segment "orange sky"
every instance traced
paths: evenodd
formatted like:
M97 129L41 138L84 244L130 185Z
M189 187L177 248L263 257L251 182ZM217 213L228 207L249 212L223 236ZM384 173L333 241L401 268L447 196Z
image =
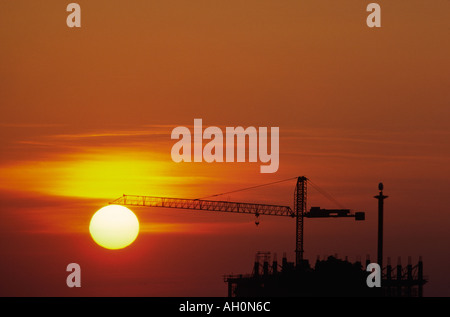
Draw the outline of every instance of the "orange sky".
M448 1L378 1L382 8L382 29L369 29L365 24L367 3L359 1L188 1L78 1L82 9L82 29L69 29L65 24L67 3L53 0L40 3L33 1L4 1L0 3L0 166L1 236L0 249L9 260L0 266L3 278L8 277L1 295L37 295L37 289L28 286L21 274L27 271L39 285L48 280L44 295L75 294L57 281L65 278L64 264L79 260L86 271L86 286L90 278L98 284L84 287L76 295L227 295L221 274L250 272L254 253L259 250L285 251L293 257L295 224L287 219L262 218L261 227L255 228L252 216L207 214L170 210L136 210L144 228L133 246L114 254L101 249L90 240L87 227L92 213L123 193L195 198L305 174L349 208L367 212L367 222L313 220L305 226L305 255L313 261L316 256L336 253L353 257L376 253L376 191L378 182L383 181L389 198L386 202L385 255L393 258L423 255L429 280L424 294L450 296L450 280L446 272L450 259L446 253L450 242L448 206L450 183L449 152L450 56ZM170 131L177 126L192 126L194 118L203 118L203 126L280 126L280 168L276 174L259 174L259 163L172 163ZM235 200L291 205L295 182L224 197ZM140 272L119 274L113 279L98 275L105 261L121 272ZM329 202L311 189L308 204L334 208ZM190 285L187 275L205 281L200 288ZM149 265L164 278L143 272ZM46 268L36 275L32 262ZM206 261L214 261L213 269L205 270Z

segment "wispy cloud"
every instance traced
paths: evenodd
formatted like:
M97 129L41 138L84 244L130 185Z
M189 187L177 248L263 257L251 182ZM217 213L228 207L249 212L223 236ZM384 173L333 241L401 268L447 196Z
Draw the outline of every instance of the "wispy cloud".
M61 134L52 135L50 138L57 139L68 139L66 140L75 139L99 138L114 137L129 137L142 136L159 135L166 134L166 131L158 130L155 129L151 130L134 130L112 131L108 131L88 133Z
M0 127L11 128L46 128L63 127L68 126L64 124L46 123L0 123Z
M395 154L389 155L384 155L373 153L362 153L340 152L309 152L298 150L300 151L295 151L285 152L288 154L298 156L320 157L335 158L362 159L370 160L375 159L390 160L407 161L415 160L419 161L424 160L439 161L443 162L448 161L448 157L437 156L431 155L419 155L421 154L413 155L399 155Z

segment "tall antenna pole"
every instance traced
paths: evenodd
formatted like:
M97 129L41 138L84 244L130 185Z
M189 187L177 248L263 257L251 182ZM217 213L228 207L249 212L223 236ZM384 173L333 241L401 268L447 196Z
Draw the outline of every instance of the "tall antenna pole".
M383 195L383 184L379 182L379 195L373 197L377 199L378 199L378 240L377 257L377 261L382 271L383 267L383 263L382 265L383 259L383 221L384 203L384 199L388 198L388 196Z

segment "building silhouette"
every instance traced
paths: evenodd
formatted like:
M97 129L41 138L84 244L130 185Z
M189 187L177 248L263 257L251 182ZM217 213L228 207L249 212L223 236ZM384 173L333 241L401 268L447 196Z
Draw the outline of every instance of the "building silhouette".
M276 255L270 263L270 252L257 252L252 274L227 275L223 278L228 285L228 297L286 297L299 296L306 297L310 296L331 297L423 297L423 286L426 282L423 273L423 265L421 257L415 266L411 266L411 257L406 268L399 263L396 267L392 267L389 259L387 266L382 270L381 279L381 287L367 287L367 278L371 272L367 272L366 267L371 261L367 259L365 267L358 261L353 263L330 256L323 260L318 259L312 268L306 260L300 267L296 267L293 262L288 262L284 255L281 265L277 263Z

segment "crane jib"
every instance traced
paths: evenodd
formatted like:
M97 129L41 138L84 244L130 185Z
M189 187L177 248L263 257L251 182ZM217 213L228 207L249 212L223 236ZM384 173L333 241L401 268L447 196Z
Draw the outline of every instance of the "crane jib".
M291 217L295 214L289 206L285 206L265 204L234 202L209 200L195 199L172 198L166 197L143 196L131 195L124 195L108 204L113 204L133 206L171 208L195 210L217 211L222 212L229 212L253 214L264 215L287 216Z

